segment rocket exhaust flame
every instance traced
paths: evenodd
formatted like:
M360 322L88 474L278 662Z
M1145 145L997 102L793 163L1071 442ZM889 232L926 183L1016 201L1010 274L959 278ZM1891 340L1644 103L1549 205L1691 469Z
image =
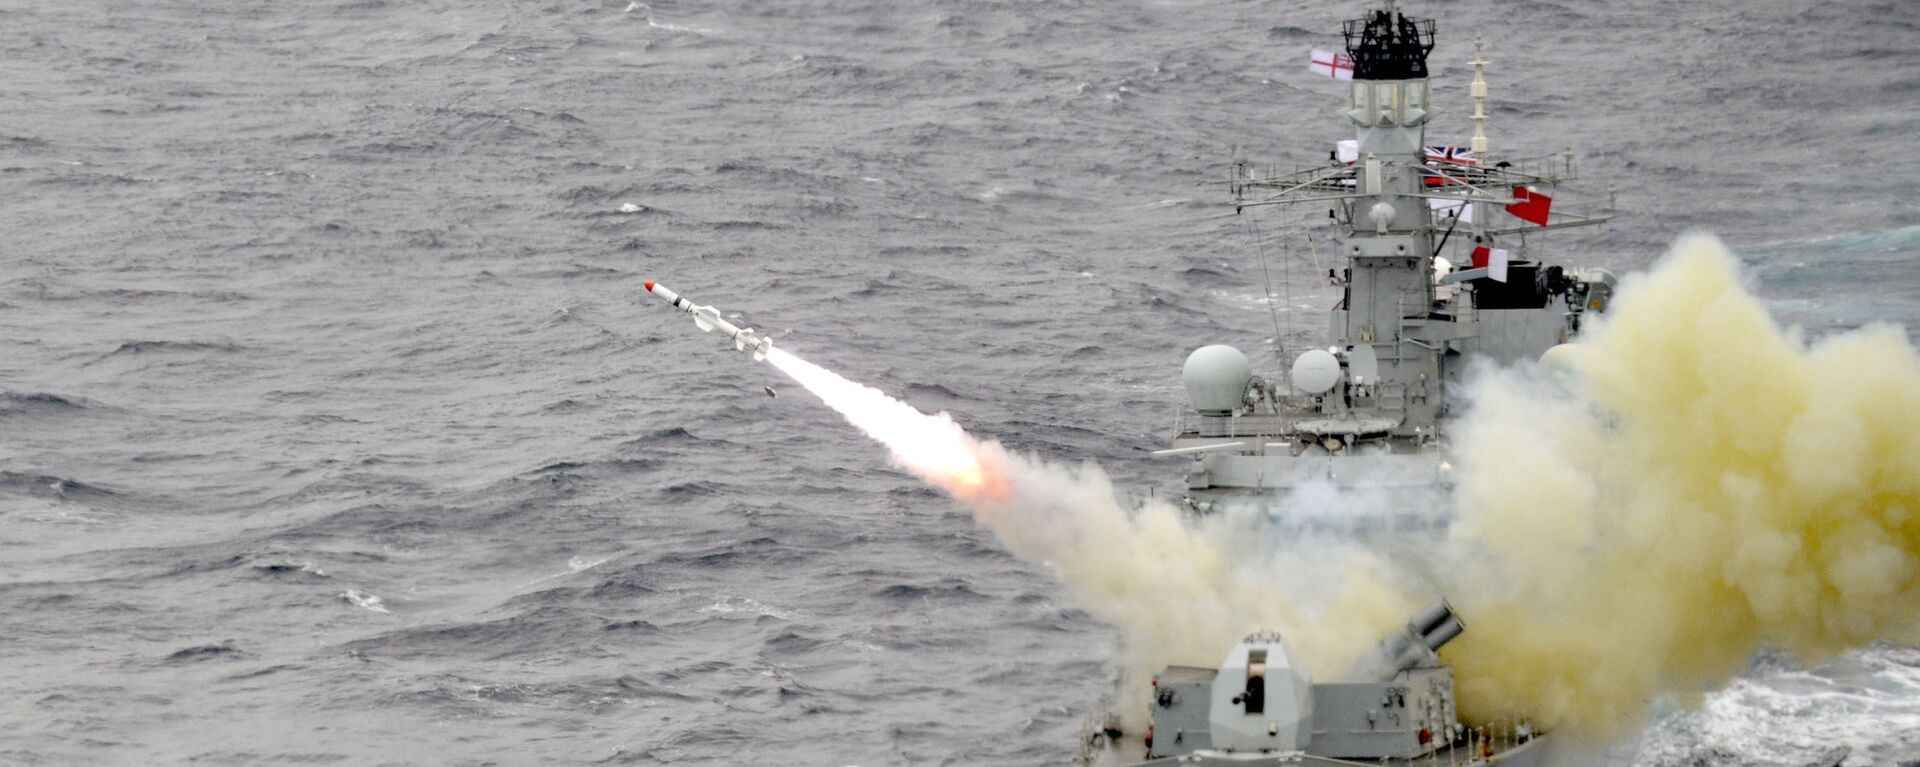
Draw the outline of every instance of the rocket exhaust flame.
M930 416L874 388L853 382L783 350L771 350L766 360L811 392L860 430L889 449L894 463L962 500L1003 499L1005 495L1004 477L978 442L945 413Z

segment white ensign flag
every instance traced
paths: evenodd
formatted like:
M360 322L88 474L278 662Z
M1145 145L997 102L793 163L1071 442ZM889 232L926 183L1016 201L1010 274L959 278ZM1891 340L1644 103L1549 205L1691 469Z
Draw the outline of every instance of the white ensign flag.
M1342 80L1353 80L1354 68L1354 63L1351 57L1344 53L1340 53L1318 49L1313 49L1310 71L1323 76L1327 76Z

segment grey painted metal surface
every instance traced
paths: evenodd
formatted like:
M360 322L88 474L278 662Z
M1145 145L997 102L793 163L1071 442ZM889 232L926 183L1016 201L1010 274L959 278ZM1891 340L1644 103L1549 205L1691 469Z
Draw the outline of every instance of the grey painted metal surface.
M1435 652L1466 629L1447 603L1439 602L1413 617L1338 681L1314 682L1288 658L1283 639L1272 633L1253 633L1230 651L1217 670L1173 665L1154 677L1151 732L1144 742L1143 764L1222 764L1257 765L1365 763L1369 764L1472 763L1485 758L1526 765L1535 739L1531 726L1519 722L1499 734L1469 730L1458 720L1452 671L1440 662Z

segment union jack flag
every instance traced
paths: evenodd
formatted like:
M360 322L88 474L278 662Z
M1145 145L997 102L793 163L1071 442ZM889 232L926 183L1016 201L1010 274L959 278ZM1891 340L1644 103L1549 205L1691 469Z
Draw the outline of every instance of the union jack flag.
M1431 162L1439 162L1473 166L1477 164L1477 158L1469 147L1451 146L1426 146L1425 151L1425 158Z

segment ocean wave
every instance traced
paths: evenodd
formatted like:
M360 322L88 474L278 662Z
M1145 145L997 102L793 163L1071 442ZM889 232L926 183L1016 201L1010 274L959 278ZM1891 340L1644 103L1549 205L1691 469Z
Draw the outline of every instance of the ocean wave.
M115 349L101 356L101 359L122 355L213 352L224 353L240 353L248 351L246 348L232 343L195 341L147 340L133 340L120 343Z
M0 417L20 415L73 413L87 410L92 406L79 399L46 392L23 392L0 391Z
M81 500L94 499L112 499L122 497L121 493L101 486L69 478L44 474L22 473L0 469L0 488L38 497Z
M248 658L252 655L241 650L230 640L220 643L192 646L175 651L166 656L162 663L172 665L191 664L217 660L224 661Z

